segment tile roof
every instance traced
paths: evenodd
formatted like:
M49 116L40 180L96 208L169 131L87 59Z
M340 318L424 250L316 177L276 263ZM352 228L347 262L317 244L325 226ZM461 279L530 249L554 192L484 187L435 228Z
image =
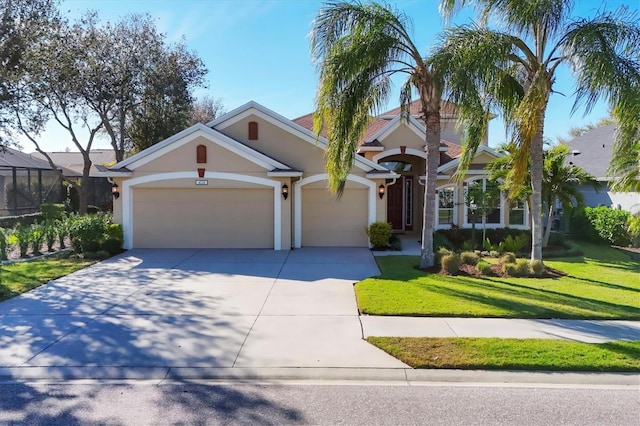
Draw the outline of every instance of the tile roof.
M566 160L568 164L572 164L580 167L597 178L603 178L607 176L607 169L611 160L615 138L616 124L612 124L595 128L579 136L574 138L566 143L570 151L578 150L581 153L577 155L569 155Z
M29 168L53 170L47 161L32 154L28 154L8 147L3 147L0 151L0 166L5 167L12 167Z
M64 172L66 176L82 176L84 165L84 160L82 154L78 151L71 151L69 152L48 152L48 154L52 160L56 165L68 170ZM96 149L89 152L90 158L92 162L92 166L90 171L90 175L100 171L96 166L99 165L111 165L115 163L115 153L113 149ZM47 161L43 155L38 152L33 152L31 156L41 159L46 162Z

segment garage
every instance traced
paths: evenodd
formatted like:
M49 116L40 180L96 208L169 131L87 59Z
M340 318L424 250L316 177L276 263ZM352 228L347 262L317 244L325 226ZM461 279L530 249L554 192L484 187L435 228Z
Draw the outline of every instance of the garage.
M302 247L324 246L367 247L368 239L366 229L368 222L368 189L364 187L360 188L347 188L339 200L324 187L307 186L302 188Z
M133 218L132 246L138 248L274 248L274 201L273 188L133 188L132 201Z

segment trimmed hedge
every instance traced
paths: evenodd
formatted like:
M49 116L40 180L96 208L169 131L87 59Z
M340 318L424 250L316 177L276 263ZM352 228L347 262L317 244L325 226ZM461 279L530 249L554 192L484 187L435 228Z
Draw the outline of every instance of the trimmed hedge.
M29 226L37 222L41 222L43 217L41 211L36 213L28 214L17 216L9 216L0 218L0 227L8 229L9 228L13 228L19 224L23 226Z

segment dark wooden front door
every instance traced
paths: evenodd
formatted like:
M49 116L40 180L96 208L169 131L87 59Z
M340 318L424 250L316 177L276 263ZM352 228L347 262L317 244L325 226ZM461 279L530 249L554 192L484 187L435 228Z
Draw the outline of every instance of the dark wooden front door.
M399 178L394 184L387 187L387 220L391 225L394 230L403 230L403 206L404 178Z

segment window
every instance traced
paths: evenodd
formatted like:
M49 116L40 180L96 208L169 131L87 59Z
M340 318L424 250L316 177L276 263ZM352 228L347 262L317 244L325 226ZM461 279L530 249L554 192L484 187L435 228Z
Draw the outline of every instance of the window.
M413 188L412 184L413 182L411 178L406 178L405 183L405 227L412 227L413 209Z
M384 162L380 162L379 164L389 170L391 170L397 172L408 172L412 170L412 165L413 164L400 161L388 161Z
M257 140L258 138L258 123L254 121L248 123L248 139L251 140Z
M198 164L202 164L207 162L207 149L205 145L198 145L196 150L198 151L196 152L197 158L197 162Z
M437 224L441 225L446 224L454 224L454 205L455 207L454 199L454 187L446 187L438 190L438 213Z
M525 225L525 209L526 205L524 200L510 200L509 219L509 225Z
M501 196L500 191L496 183L491 182L485 179L478 179L468 183L465 202L467 215L466 220L466 224L475 223L483 223L483 217L486 224L501 224Z

